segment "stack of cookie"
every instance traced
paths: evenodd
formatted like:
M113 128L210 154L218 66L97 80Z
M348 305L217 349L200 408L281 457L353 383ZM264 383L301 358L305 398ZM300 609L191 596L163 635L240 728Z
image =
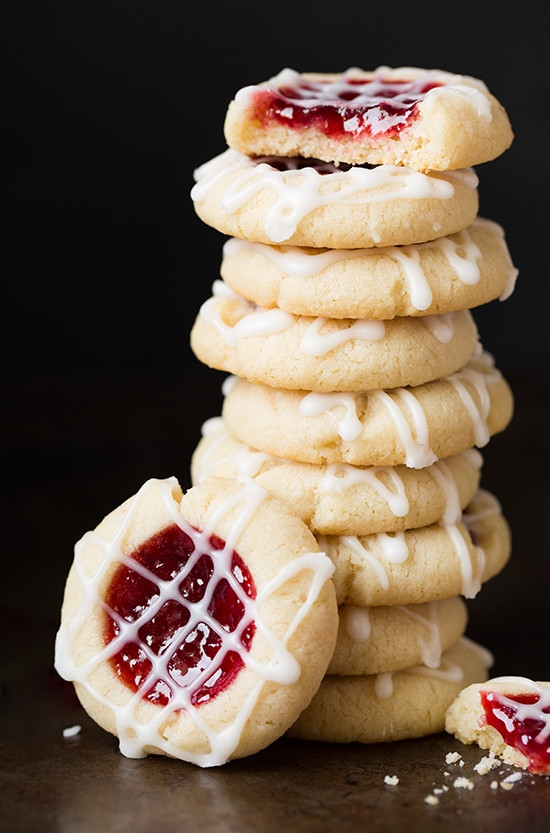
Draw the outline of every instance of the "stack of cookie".
M513 135L504 109L481 81L441 71L383 67L371 73L356 69L337 75L304 75L286 69L270 81L242 89L229 106L225 126L228 149L198 169L192 195L198 217L228 237L212 296L202 305L191 334L191 347L200 362L227 373L222 414L206 422L191 465L195 485L214 475L257 483L285 502L305 521L332 562L340 619L336 648L319 690L290 732L297 737L327 741L377 742L418 736L442 730L446 710L461 688L486 678L491 656L464 636L468 622L465 602L505 566L510 554L509 530L496 497L480 488L481 448L510 422L514 405L510 388L481 345L471 309L512 293L516 276L501 226L478 215L478 178L472 167L495 158L510 145Z

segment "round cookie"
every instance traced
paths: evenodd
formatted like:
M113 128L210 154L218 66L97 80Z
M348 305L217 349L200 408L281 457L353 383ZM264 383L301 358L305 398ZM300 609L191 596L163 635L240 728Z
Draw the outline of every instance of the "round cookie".
M255 484L244 485L215 478L182 494L176 479L148 480L134 496L112 512L77 544L65 591L60 628L56 640L56 668L62 677L73 682L83 706L98 724L119 738L121 752L131 758L160 753L207 767L260 750L283 733L305 707L316 690L333 653L339 623L331 575L333 567L305 525L281 503Z
M373 71L351 68L342 73L299 73L287 67L266 82L247 86L238 91L228 108L224 128L227 143L237 150L250 155L302 156L358 164L402 164L418 170L445 170L475 165L494 159L509 147L514 137L506 111L481 80L440 70L411 67L390 68L382 65Z
M550 775L550 682L537 682L520 676L504 676L491 679L483 683L473 684L462 690L447 711L445 729L466 744L476 743L483 749L488 749L491 756L497 756L507 763L540 775Z
M338 166L295 158L263 157L253 159L230 148L197 168L191 195L197 215L208 225L227 235L265 243L281 243L319 248L351 248L402 245L423 242L458 232L471 224L478 212L477 174L470 168L442 173L420 173L409 168L385 165L373 168Z
M375 535L317 536L320 547L330 557L335 567L333 578L338 604L373 605L417 604L458 595L474 599L483 584L500 572L509 560L511 549L510 529L494 496L485 490L480 489L463 514L462 520L450 524L436 523L429 526L392 534L380 533Z
M467 622L467 610L465 602L459 596L415 605L369 606L342 605L339 610L340 622L335 650L327 671L327 675L350 676L376 674L399 670L421 664L431 668L439 667L442 652L450 648L464 633Z
M228 430L235 438L260 450L281 457L313 463L348 463L358 466L391 466L403 464L415 468L423 468L439 458L446 458L473 446L483 447L494 434L504 430L512 417L514 396L489 354L485 353L472 360L460 371L447 377L415 387L353 393L333 393L323 394L300 391L279 390L232 377L226 385L222 413Z
M475 449L469 449L453 457L437 461L423 469L412 469L404 466L362 467L334 463L325 465L286 460L258 451L235 439L229 434L222 418L216 416L203 425L203 435L192 456L191 475L193 483L199 483L211 476L229 477L242 481L250 478L281 500L285 500L313 532L332 535L352 534L361 535L382 532L394 532L428 525L442 519L448 522L456 520L479 488L482 460L481 454Z
M203 303L191 332L191 347L197 358L210 367L262 384L278 388L324 392L367 390L421 384L454 372L464 366L478 347L477 327L469 310L442 315L416 318L398 318L387 321L312 318L295 316L276 309L264 310L233 294L227 295L227 288L217 281L213 296Z
M463 687L487 679L488 668L492 665L492 657L486 650L463 637L443 655L441 665L435 669L419 666L387 674L342 677L326 676L312 701L287 733L290 737L316 741L346 743L350 742L371 743L394 741L419 737L443 731L446 711Z
M275 246L233 238L224 243L221 274L226 284L243 297L265 308L274 307L298 315L338 318L370 318L387 320L399 316L414 316L444 313L461 309L471 309L496 299L505 300L512 294L518 272L512 263L502 227L490 220L477 217L469 227L452 235L416 245L361 249L316 249L292 246Z

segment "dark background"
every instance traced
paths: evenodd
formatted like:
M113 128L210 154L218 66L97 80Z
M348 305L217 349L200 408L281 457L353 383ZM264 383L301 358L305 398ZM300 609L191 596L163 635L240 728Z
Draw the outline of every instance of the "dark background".
M491 442L485 453L484 484L498 493L515 533L515 552L510 566L474 603L471 633L491 646L516 645L518 599L535 598L521 621L536 629L547 599L536 595L548 582L540 568L540 522L547 514L548 487L541 477L548 465L546 397L549 372L547 244L547 196L549 187L546 31L527 5L504 12L503 3L363 3L231 2L58 2L17 0L3 21L4 101L4 219L0 228L3 281L3 471L8 489L4 548L8 608L44 618L47 639L53 634L74 540L150 478L175 474L187 486L189 461L205 419L220 412L222 375L201 366L190 351L187 338L198 308L218 274L223 238L196 219L189 196L193 169L225 148L222 128L227 103L241 86L268 78L286 65L302 71L339 71L355 64L369 70L381 64L435 67L482 78L507 109L517 136L512 148L496 161L479 167L481 214L501 223L520 274L515 294L505 303L493 302L475 313L483 340L517 394L517 416L509 430ZM505 672L545 674L537 639L529 644L531 663L522 665L519 646ZM23 568L32 580L21 582Z

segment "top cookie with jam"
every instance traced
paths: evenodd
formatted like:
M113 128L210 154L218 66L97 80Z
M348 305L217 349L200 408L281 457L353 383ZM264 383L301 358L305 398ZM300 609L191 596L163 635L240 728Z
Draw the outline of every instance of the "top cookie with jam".
M383 66L373 71L351 68L340 74L303 73L287 68L266 82L242 87L230 103L225 120L225 137L229 146L250 156L300 156L330 162L357 165L400 165L424 172L452 170L477 165L494 159L506 150L513 142L513 132L505 109L480 79L436 69L423 69L412 67L391 68Z

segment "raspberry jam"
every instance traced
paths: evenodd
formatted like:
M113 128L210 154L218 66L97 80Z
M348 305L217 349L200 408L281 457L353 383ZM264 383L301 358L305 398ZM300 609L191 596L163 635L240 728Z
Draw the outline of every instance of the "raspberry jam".
M110 659L113 668L125 685L151 702L164 706L172 699L176 687L187 689L190 705L200 705L212 699L229 685L244 665L242 652L249 650L256 627L246 608L246 600L255 598L255 587L248 569L237 553L223 554L224 542L215 536L199 552L191 536L174 523L143 543L130 557L136 567L120 563L109 585L105 598L106 611L105 644L120 636L127 639Z
M429 90L442 85L430 78L419 78L412 80L388 80L378 77L367 80L344 76L337 80L306 80L297 76L295 82L287 86L269 87L260 88L254 95L254 117L265 127L276 122L296 130L313 127L325 135L334 138L364 135L377 136L383 134L387 136L395 135L412 123L417 114L417 106Z
M529 772L550 775L550 691L544 695L536 691L523 694L504 695L493 691L482 691L480 695L484 713L483 723L496 729L506 743L526 756L529 762L528 766Z

